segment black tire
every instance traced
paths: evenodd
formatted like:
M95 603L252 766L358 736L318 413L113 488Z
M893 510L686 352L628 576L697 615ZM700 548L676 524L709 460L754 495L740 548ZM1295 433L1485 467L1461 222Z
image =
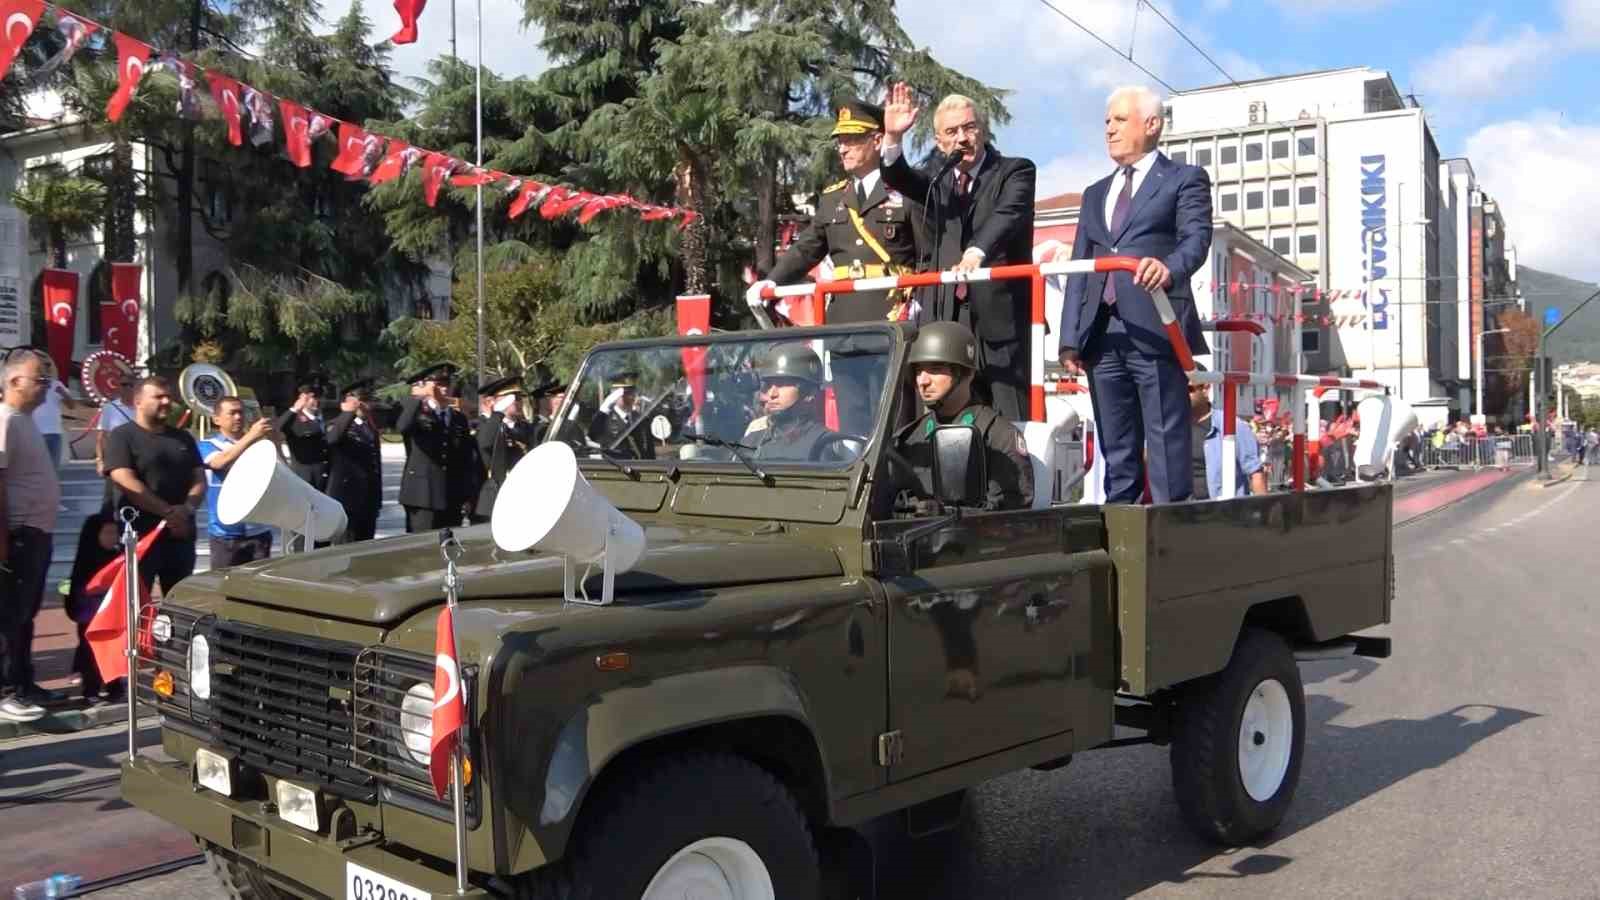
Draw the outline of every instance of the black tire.
M1240 846L1275 828L1287 813L1299 776L1304 748L1305 702L1299 670L1289 646L1275 633L1253 629L1245 629L1227 667L1220 673L1192 683L1179 698L1171 756L1174 790L1185 822L1203 838L1227 846ZM1287 766L1275 791L1261 800L1250 795L1241 772L1239 745L1244 710L1258 687L1270 693L1268 682L1276 680L1287 696L1292 728ZM1262 732L1256 731L1256 741L1265 742Z
M657 872L677 852L704 838L721 837L741 840L757 853L771 878L777 900L816 900L820 891L819 863L812 834L794 796L772 775L744 758L724 753L694 753L650 763L591 801L561 863L527 874L518 886L517 900L638 900Z
M258 866L253 863L225 853L208 844L205 850L207 864L221 886L225 896L231 900L290 900L294 896L273 886Z

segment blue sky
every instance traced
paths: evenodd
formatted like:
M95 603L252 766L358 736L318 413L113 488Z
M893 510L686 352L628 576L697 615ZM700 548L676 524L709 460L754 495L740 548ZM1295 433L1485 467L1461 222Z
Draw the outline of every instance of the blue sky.
M1600 158L1600 0L1535 0L1525 3L1467 3L1444 0L1156 0L1158 7L1236 79L1356 65L1387 69L1403 92L1415 93L1427 112L1443 155L1470 157L1482 184L1501 203L1524 263L1586 280L1600 280L1600 205L1589 190L1591 161ZM997 132L1001 151L1031 157L1040 167L1040 195L1078 189L1110 169L1098 139L1103 100L1113 86L1150 79L1035 0L899 0L901 18L912 38L944 62L991 84L1012 89L1012 122ZM1121 49L1132 43L1134 57L1179 89L1225 81L1223 76L1137 0L1052 0L1056 5ZM522 8L519 0L484 0L486 62L504 74L535 74L545 63L533 46L538 36L518 29ZM422 42L396 51L395 62L404 74L420 73L425 60L446 49L449 17L447 0L433 0L424 14ZM460 0L458 16L464 57L473 54L472 5ZM384 35L395 17L387 2L367 0L366 11ZM325 17L332 19L347 9L351 0L325 0Z

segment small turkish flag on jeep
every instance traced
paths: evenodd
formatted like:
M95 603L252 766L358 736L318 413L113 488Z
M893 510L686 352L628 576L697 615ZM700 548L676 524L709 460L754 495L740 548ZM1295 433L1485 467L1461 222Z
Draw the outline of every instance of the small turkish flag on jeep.
M439 614L436 630L436 647L429 773L437 798L443 799L450 781L450 768L458 742L459 731L465 719L461 688L460 670L456 656L453 626L453 608L447 605Z
M100 605L86 628L85 636L103 682L128 675L128 661L125 654L128 628L126 561L125 554L120 554L99 570L86 584L85 593L105 592ZM164 521L139 539L134 554L142 560L164 531ZM145 580L140 579L140 610L149 602L149 592ZM146 649L141 640L141 651Z

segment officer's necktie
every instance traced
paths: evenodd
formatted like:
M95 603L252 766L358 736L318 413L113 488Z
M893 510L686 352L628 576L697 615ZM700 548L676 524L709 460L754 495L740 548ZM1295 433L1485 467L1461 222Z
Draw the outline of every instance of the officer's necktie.
M1128 218L1131 210L1132 188L1135 171L1133 166L1125 166L1122 170L1124 181L1114 207L1110 230L1113 240L1120 233ZM1113 273L1107 272L1102 297L1104 302L1109 305L1116 304L1116 294Z
M855 183L855 192L856 206L858 210L864 210L866 203L866 193L862 181L858 179Z

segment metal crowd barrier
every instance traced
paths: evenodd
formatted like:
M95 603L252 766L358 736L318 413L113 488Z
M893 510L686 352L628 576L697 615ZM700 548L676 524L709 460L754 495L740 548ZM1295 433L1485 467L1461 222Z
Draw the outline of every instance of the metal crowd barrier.
M1470 435L1464 439L1448 440L1437 446L1430 440L1424 440L1422 455L1424 467L1432 469L1442 468L1471 469L1535 465L1536 459L1532 433L1520 433L1513 435L1488 435L1481 437Z

